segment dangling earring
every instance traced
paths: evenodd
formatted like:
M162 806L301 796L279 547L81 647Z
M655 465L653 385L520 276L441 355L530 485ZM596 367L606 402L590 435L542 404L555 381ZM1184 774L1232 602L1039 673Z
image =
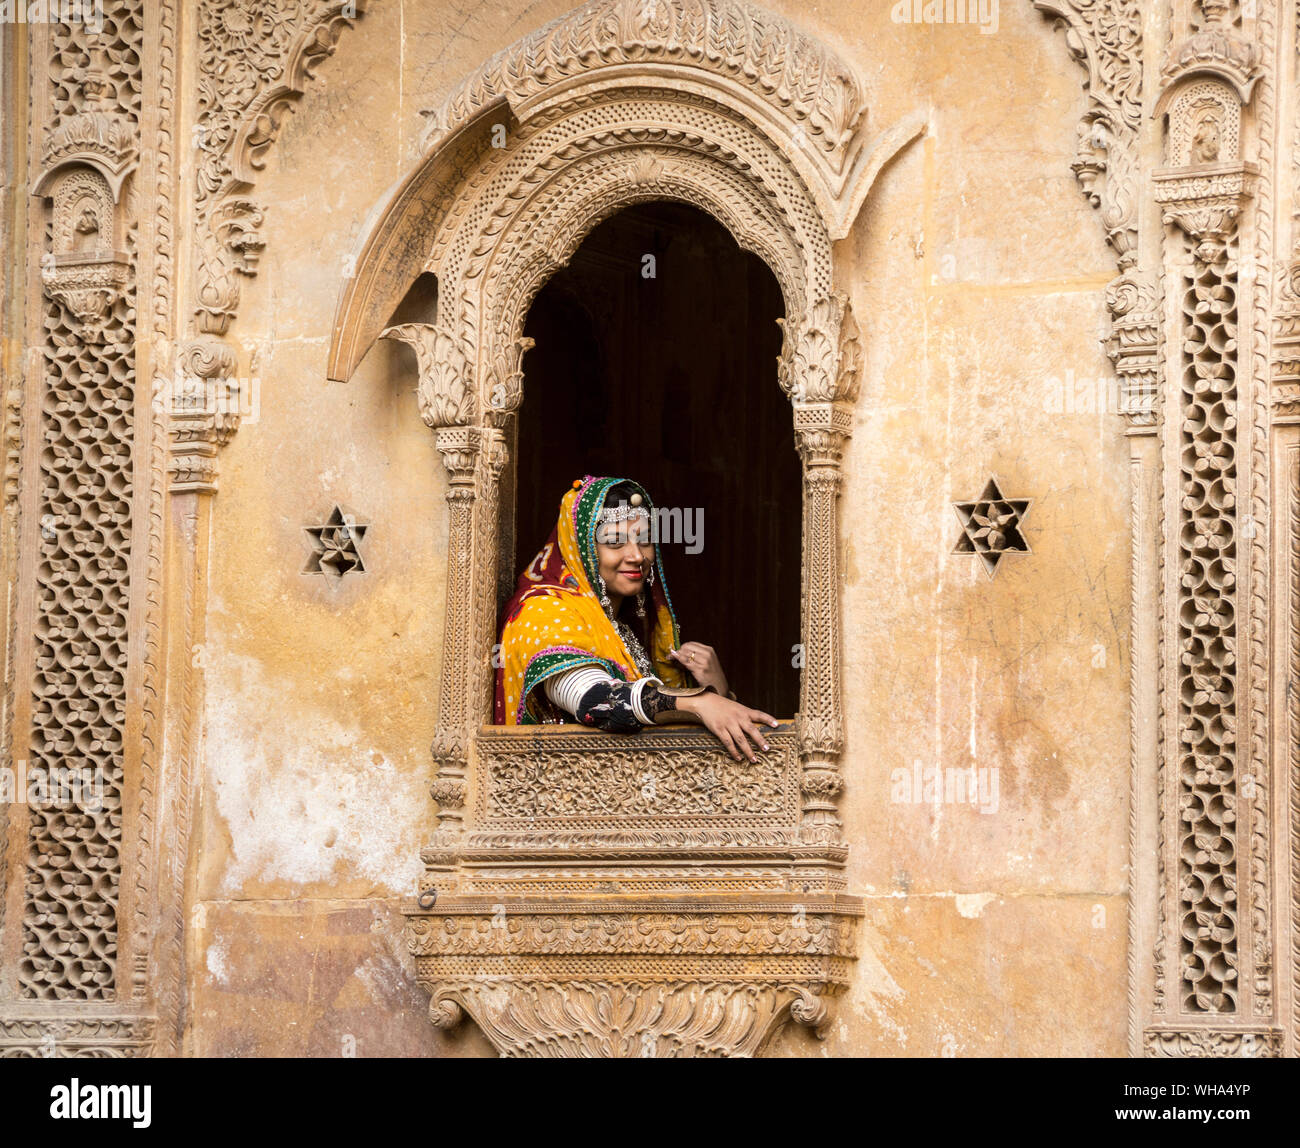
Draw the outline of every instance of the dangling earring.
M610 606L610 601L607 595L605 583L602 576L598 574L597 577L600 587L600 593L599 597L603 610L608 614Z
M647 584L649 587L653 587L655 579L654 576L655 572L653 564L648 571Z

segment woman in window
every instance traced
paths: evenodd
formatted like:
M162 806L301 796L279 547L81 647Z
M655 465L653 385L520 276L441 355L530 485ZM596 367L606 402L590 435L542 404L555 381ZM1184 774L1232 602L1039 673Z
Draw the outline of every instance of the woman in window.
M736 761L768 748L760 723L776 727L776 718L737 702L712 648L698 643L680 643L678 626L666 588L661 558L650 536L654 507L643 487L629 479L588 476L574 482L561 501L558 520L545 545L524 570L502 618L500 663L495 678L495 720L498 725L577 722L614 732L633 732L644 726L674 722L699 722L715 734Z

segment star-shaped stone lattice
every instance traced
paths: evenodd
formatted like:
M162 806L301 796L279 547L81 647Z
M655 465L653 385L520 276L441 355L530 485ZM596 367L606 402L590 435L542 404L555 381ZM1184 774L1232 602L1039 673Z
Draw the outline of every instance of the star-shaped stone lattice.
M324 525L303 527L311 539L314 550L303 573L328 575L338 578L349 572L364 573L365 569L357 544L363 539L368 526L356 523L336 505Z
M1020 529L1027 514L1031 499L1008 499L1003 496L995 478L991 478L977 501L952 503L962 526L963 534L954 549L954 553L973 553L978 555L988 575L991 579L1003 554L1016 552L1030 553L1030 549Z

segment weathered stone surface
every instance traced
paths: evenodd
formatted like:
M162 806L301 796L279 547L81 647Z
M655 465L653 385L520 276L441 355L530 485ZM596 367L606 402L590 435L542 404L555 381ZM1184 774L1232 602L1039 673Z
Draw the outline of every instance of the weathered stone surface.
M393 938L401 931L394 903L374 898L363 901L201 901L194 907L192 1004L194 1019L186 1052L194 1056L357 1057L488 1055L491 1050L471 1027L443 1035L427 1023L425 995L416 984L411 959Z

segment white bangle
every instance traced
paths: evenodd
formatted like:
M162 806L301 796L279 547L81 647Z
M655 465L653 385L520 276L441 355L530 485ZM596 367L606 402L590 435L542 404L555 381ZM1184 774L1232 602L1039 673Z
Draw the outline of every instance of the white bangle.
M653 725L657 723L646 715L642 707L642 695L646 686L650 683L663 684L660 678L652 676L636 680L631 695L631 706L636 717L644 725Z
M617 683L620 679L615 679L595 665L587 665L546 678L543 683L548 697L554 704L577 716L582 699L594 685L605 683ZM655 721L647 716L641 704L642 695L647 684L653 682L662 686L661 679L651 676L639 679L634 683L630 698L632 710L638 721L645 725L655 725Z
M597 665L587 665L549 677L543 682L547 696L553 703L576 716L583 696L594 685L615 680Z

